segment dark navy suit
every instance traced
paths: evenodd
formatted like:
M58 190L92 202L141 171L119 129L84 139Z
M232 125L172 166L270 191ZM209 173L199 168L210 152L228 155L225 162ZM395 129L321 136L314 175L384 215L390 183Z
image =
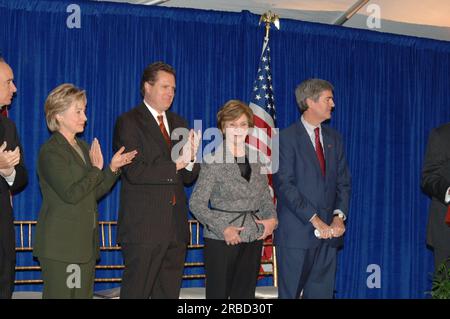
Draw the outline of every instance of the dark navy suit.
M323 125L321 126L326 167L325 178L322 174L315 150L310 138L302 122L298 121L280 133L280 149L279 170L274 176L274 185L278 200L277 205L279 224L274 236L277 251L279 278L279 298L297 298L303 289L303 298L333 298L334 282L336 267L336 254L337 248L343 245L343 237L328 239L317 239L314 234L314 228L309 220L316 214L328 225L332 223L334 210L339 209L348 217L351 178L344 152L344 148L340 134L333 129Z

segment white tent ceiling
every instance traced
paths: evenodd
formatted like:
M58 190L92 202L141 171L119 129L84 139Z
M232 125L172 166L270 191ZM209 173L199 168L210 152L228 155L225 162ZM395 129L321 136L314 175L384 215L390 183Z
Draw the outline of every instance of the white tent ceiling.
M374 9L368 10L368 6L378 5L382 26L371 30L450 41L450 0L370 0L350 19L344 23L344 26L357 28L368 29L367 20ZM281 19L286 18L314 22L332 24L358 0L168 0L164 1L150 0L90 0L97 1L125 2L136 4L157 5L169 7L180 7L238 12L244 10L248 10L256 14L261 14L269 10L279 15Z

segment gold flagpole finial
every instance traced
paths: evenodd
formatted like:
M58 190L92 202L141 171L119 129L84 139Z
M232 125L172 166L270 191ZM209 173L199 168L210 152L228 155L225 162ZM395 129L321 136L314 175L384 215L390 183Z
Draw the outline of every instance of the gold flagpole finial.
M269 11L264 13L261 17L259 23L260 26L262 21L263 22L266 24L266 33L265 37L268 38L269 36L269 32L271 23L273 23L277 29L280 29L280 25L279 16L273 13L269 10Z

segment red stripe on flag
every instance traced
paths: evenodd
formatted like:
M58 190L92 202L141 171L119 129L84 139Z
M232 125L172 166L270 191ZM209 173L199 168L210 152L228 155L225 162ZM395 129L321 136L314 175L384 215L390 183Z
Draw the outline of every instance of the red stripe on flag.
M263 142L259 139L253 136L247 136L247 144L251 145L260 151L265 155L269 157L271 156L271 149Z
M254 126L261 129L265 129L266 134L270 137L272 137L272 128L269 124L259 117L255 115L253 117Z

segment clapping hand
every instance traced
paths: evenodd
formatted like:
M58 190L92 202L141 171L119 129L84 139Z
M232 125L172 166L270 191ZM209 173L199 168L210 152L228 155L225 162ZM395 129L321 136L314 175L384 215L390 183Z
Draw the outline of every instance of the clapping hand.
M111 171L115 172L120 168L126 165L130 164L137 154L137 150L135 150L128 152L124 153L126 147L122 146L114 155L111 160L110 167Z
M2 145L0 147L0 175L4 176L8 176L12 174L16 165L19 164L20 160L20 150L18 146L12 151L5 151L5 150L7 146L7 142L5 140Z
M103 157L100 145L96 137L93 141L89 152L90 159L93 166L96 167L101 170L103 169Z
M196 133L192 128L189 133L189 137L188 141L184 146L182 150L182 155L184 159L188 162L190 162L194 161L200 142L201 136L201 132L199 131Z
M198 148L200 144L201 136L201 132L199 131L196 133L192 128L189 133L188 141L187 142L183 147L181 151L181 155L176 162L177 171L178 170L184 168L191 162L195 161L195 156L198 150Z

